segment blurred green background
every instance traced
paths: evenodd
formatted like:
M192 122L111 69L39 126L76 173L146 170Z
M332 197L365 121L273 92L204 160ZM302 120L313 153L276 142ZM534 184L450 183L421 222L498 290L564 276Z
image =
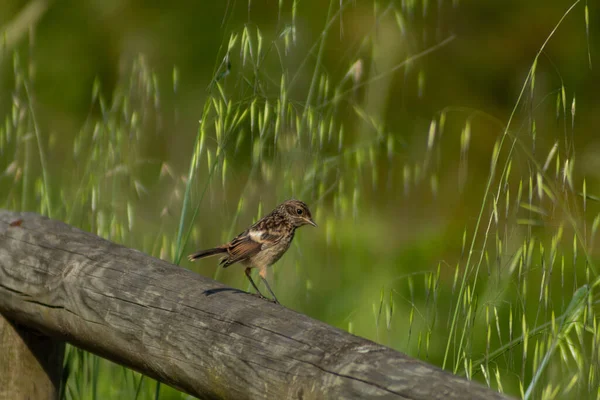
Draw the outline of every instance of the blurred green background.
M181 256L225 242L285 199L296 197L308 203L320 228L301 228L290 251L271 270L272 287L283 305L514 395L539 398L597 397L599 375L595 298L600 179L600 76L597 69L599 5L580 1L314 1L26 1L4 0L0 5L0 27L4 42L0 58L0 207L37 211L162 258L247 291L250 287L240 267L220 271L214 258L191 264ZM182 398L186 396L121 368L71 348L65 398ZM568 309L576 290L588 284L584 303Z

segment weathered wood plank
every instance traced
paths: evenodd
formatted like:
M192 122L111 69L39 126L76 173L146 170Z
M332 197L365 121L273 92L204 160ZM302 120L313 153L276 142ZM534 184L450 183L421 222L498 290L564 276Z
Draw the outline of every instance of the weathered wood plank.
M503 398L500 394L373 342L357 337L293 311L231 288L182 268L99 238L62 223L28 213L0 211L0 312L18 322L134 369L200 398L273 399L372 398L424 399ZM19 225L10 223L22 219Z
M23 400L55 400L59 398L65 345L61 342L22 326L18 326L5 318L0 314L0 399Z

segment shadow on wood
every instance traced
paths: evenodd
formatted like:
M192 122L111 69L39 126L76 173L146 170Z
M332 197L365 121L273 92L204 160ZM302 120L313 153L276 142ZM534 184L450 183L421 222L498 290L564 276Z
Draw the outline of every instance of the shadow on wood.
M15 324L0 315L0 399L25 400L33 399L40 400L53 400L59 398L64 352L65 347L64 342L58 341L26 327Z
M62 223L29 213L17 213L0 210L0 312L20 324L37 329L58 340L62 340L136 370L195 396L203 398L338 399L347 398L448 399L499 399L503 396L476 383L470 382L391 349L360 338L288 309L236 290L182 268L110 242Z

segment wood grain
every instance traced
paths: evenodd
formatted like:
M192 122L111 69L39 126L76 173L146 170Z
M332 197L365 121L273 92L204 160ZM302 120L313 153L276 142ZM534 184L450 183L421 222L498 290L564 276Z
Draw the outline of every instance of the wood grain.
M131 249L120 246L62 223L29 213L18 213L0 210L0 312L17 322L134 369L200 398L261 399L339 399L362 398L417 399L499 399L503 396L476 383L470 382L391 349L352 335L306 316L231 288L182 268ZM23 220L17 226L10 226L16 220Z
M19 326L0 315L0 399L21 400L59 400L65 344L61 341L58 341L34 331L24 326Z

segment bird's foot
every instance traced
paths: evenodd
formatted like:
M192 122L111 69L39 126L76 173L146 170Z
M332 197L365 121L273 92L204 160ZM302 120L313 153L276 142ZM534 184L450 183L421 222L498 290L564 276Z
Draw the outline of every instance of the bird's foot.
M277 299L272 299L265 296L259 293L248 293L259 298L263 300L265 300L271 302L275 304L281 305Z

